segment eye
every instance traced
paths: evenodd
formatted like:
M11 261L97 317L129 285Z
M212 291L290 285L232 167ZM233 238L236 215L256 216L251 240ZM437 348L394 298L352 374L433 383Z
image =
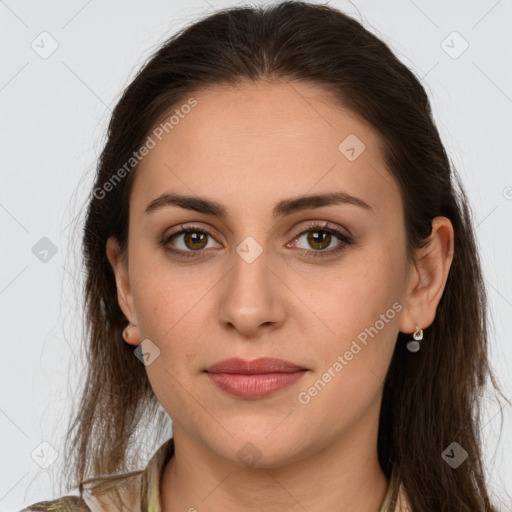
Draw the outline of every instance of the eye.
M307 248L299 248L306 253L314 257L321 256L327 256L340 253L347 245L353 244L352 238L333 227L327 222L322 224L318 223L314 223L307 226L307 228L294 237L294 241L297 242L304 238L306 244L313 248L313 251ZM339 243L332 248L332 243L336 243L336 238ZM330 247L330 250L325 250Z
M298 250L310 257L326 256L331 256L340 252L348 245L353 243L352 238L333 227L331 227L329 222L320 223L316 222L309 225L294 237L293 241L297 242L305 237L305 243L314 249L299 247ZM180 257L190 258L199 256L205 250L213 246L208 246L208 237L213 238L208 231L197 226L182 226L180 230L163 237L159 243L168 251ZM332 248L327 250L337 238L339 243ZM289 243L285 246L290 247L294 244Z
M189 226L187 227L181 226L183 229L165 237L164 237L160 243L163 246L169 251L179 256L188 257L195 257L194 253L200 252L205 249L209 248L207 244L208 238L212 236L209 232L201 228L194 226ZM178 243L174 242L172 243L172 247L168 245L171 240L178 240Z

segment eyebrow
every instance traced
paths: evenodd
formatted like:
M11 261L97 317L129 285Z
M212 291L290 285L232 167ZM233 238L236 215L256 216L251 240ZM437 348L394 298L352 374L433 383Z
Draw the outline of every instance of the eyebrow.
M276 218L292 214L299 211L334 205L343 204L353 205L368 210L374 210L363 200L342 191L317 195L307 195L280 201L273 209L273 217ZM191 210L201 213L210 214L222 218L227 218L227 209L221 204L212 200L196 196L192 196L164 193L150 202L146 207L145 213L148 214L169 206L176 206L184 209Z

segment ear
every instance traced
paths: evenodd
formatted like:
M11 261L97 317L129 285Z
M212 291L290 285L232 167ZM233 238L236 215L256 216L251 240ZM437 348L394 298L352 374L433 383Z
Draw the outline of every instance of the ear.
M106 250L107 257L112 267L115 276L117 291L117 297L119 305L124 314L131 324L138 325L131 291L128 270L128 266L125 255L121 253L118 242L114 237L110 237L107 241ZM138 341L134 343L130 342L132 344L139 345Z
M432 222L432 231L427 246L417 250L415 260L410 267L407 284L406 296L404 302L404 311L400 320L400 332L411 333L416 330L416 324L421 329L425 329L433 323L438 305L443 293L453 258L454 246L454 234L453 227L449 219L445 217L435 217Z

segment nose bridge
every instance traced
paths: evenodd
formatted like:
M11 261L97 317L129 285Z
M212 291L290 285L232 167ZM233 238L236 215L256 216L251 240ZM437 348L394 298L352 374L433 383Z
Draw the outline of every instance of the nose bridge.
M248 236L237 246L233 258L233 269L230 278L227 292L241 300L248 306L253 303L269 299L264 297L268 294L268 275L269 270L267 266L268 262L268 250L263 247L254 237Z

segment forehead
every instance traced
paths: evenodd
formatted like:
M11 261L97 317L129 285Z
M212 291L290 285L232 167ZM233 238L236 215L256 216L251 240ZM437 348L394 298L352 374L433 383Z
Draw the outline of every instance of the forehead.
M398 185L385 167L381 152L379 136L372 126L336 102L335 98L317 85L302 82L274 83L261 82L235 86L216 86L198 90L173 107L163 118L163 122L150 133L154 146L142 160L138 168L132 195L133 208L141 213L149 201L166 191L211 197L220 201L225 197L229 201L228 210L269 204L269 209L284 196L288 197L339 190L355 195L370 203L374 209L389 207L388 202L397 203Z

